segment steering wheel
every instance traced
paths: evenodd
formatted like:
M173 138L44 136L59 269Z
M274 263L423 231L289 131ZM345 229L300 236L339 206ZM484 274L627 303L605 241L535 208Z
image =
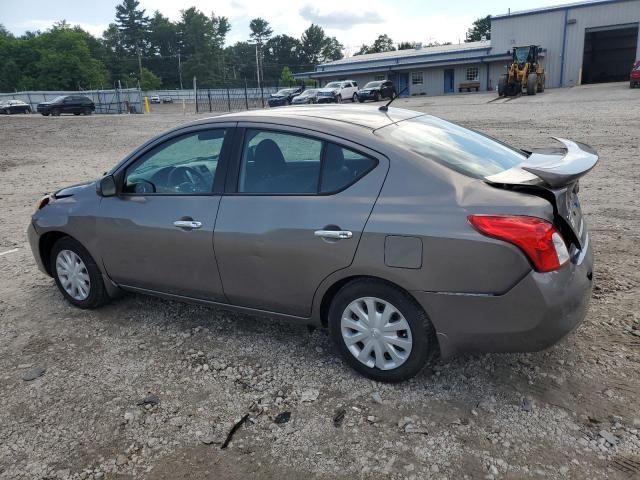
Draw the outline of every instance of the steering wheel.
M187 166L179 166L171 170L168 176L167 183L177 191L187 193L204 192L208 190L207 182L200 172L198 172L195 168Z

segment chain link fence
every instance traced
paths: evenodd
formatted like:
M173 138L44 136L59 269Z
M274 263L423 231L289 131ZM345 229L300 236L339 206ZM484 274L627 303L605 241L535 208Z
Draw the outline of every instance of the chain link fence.
M30 105L32 112L36 112L38 103L50 101L54 100L57 96L76 95L82 95L88 97L95 103L95 114L143 113L143 97L142 92L138 89L115 89L113 90L63 91L30 91L11 93L0 93L0 103L5 101L14 99L23 101Z

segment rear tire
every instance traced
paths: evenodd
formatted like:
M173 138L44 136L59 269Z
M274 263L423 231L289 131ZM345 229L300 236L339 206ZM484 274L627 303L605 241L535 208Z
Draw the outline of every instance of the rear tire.
M89 108L85 108L83 113L85 114L83 115L90 115L92 114L92 110Z
M537 74L536 73L532 73L528 75L526 89L527 95L536 95L538 86Z
M542 76L538 78L537 92L540 93L544 92L545 88L544 82L545 84L545 78L543 74Z
M506 92L507 79L507 75L502 75L499 77L498 86L498 93L499 97L505 96Z
M53 246L50 257L51 272L60 291L68 302L82 309L94 309L108 302L109 298L104 285L102 275L94 260L86 249L77 241L70 237L62 237ZM74 284L81 287L74 289Z
M344 286L336 295L332 301L328 318L330 334L338 349L348 364L361 374L373 380L385 382L399 382L409 379L419 373L438 350L435 331L425 312L409 294L391 284L378 280L369 279L353 281ZM375 326L353 313L353 306L364 306L359 310L371 319L381 319L382 313L388 308L395 313L388 317L386 331L379 324ZM393 348L394 357L383 347L367 348L368 343L384 342L386 338L397 341ZM357 330L364 327L368 333L363 342L346 343L364 330ZM351 324L357 327L356 331L343 323L343 318L347 318L351 315ZM372 305L376 313L372 315L365 301ZM362 361L355 356L359 354L363 357ZM381 354L378 359L376 353Z
M354 93L352 97L352 103L356 103L356 102L358 99L358 97L356 93Z

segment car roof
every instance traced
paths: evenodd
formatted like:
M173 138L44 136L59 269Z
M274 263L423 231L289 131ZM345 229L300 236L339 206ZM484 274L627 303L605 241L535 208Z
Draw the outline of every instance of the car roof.
M377 106L355 105L328 105L293 106L271 109L247 111L231 113L196 121L196 123L205 123L229 121L264 122L289 124L293 123L302 127L306 119L311 123L322 122L333 123L337 121L373 130L404 120L424 115L424 113L410 110L390 107L387 111L380 111Z

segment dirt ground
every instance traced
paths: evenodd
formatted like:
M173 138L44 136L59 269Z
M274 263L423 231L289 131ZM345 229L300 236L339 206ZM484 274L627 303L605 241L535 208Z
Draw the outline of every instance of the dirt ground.
M74 117L0 116L0 479L344 479L348 478L435 479L640 478L640 147L640 92L623 83L554 90L532 97L492 101L496 96L487 93L398 100L397 105L429 112L474 128L521 147L545 146L553 135L592 144L601 154L600 164L581 183L581 197L596 254L595 289L588 317L576 332L548 351L532 354L462 356L447 362L439 361L413 380L397 385L378 384L358 376L337 357L325 331L130 294L97 311L82 311L67 305L51 279L38 272L24 235L37 199L46 192L99 175L149 136L197 117L155 109L151 115ZM226 450L220 447L232 424L249 414ZM47 370L31 382L22 377L40 366Z

